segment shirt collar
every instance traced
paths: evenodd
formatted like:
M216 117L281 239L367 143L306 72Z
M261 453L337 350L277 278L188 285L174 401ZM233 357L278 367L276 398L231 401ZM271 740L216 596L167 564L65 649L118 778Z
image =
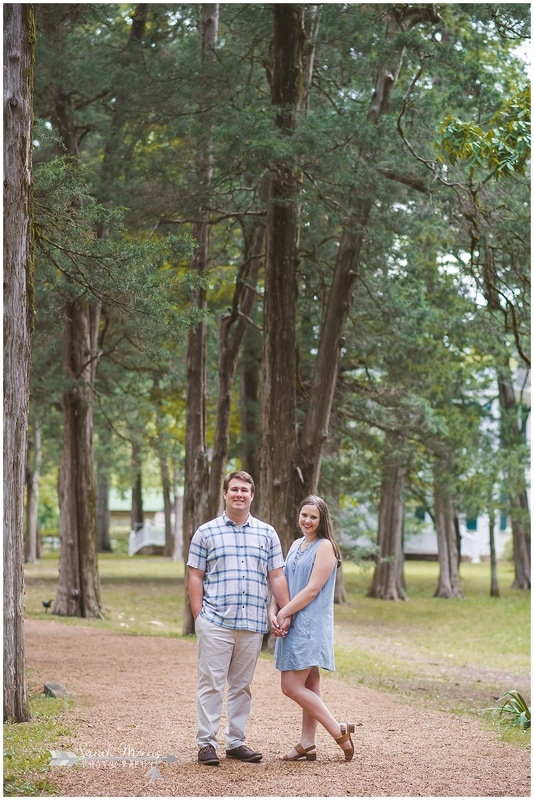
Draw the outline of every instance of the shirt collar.
M228 524L236 528L238 527L237 523L230 519L226 513L226 511L223 511L223 518L226 524ZM253 518L250 512L248 517L241 527L251 526Z

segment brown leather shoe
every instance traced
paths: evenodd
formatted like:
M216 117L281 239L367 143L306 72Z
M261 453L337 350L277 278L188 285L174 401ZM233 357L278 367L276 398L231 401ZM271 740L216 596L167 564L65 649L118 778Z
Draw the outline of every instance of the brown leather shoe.
M239 760L244 762L255 763L259 762L262 758L262 753L260 752L254 751L245 745L243 745L226 751L226 757Z
M199 750L198 757L198 763L206 765L219 765L219 760L216 753L215 749L212 745L208 744Z

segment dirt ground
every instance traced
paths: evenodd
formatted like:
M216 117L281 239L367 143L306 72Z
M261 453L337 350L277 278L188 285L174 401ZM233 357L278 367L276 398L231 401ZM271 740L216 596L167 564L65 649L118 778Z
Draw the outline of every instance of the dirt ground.
M31 690L42 690L45 682L54 681L64 685L75 701L66 718L73 734L62 741L50 743L50 748L75 753L77 765L51 766L51 777L64 797L191 797L298 797L522 797L531 795L529 750L501 742L496 734L476 721L425 707L424 701L399 694L347 684L334 675L323 678L323 697L337 719L356 721L355 758L345 764L341 750L321 728L317 737L318 756L316 762L279 763L276 755L287 751L299 738L299 709L280 693L278 673L269 659L260 658L253 683L253 708L247 731L248 745L263 752L262 763L246 764L224 759L224 718L219 737L220 767L201 766L197 763L196 730L196 641L122 635L53 621L26 621L26 654ZM459 686L453 675L448 686Z

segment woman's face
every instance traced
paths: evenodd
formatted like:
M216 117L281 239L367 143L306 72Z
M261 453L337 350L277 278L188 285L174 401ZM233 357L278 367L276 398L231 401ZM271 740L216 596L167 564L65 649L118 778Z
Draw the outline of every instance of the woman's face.
M320 523L320 513L318 508L313 505L304 505L300 511L299 516L299 526L303 534L309 538L312 534L316 534Z

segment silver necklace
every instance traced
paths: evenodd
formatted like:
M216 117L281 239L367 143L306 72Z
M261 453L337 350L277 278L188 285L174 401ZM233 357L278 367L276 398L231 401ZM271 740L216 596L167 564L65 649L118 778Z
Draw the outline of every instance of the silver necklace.
M297 550L294 556L293 563L293 570L296 570L297 564L299 559L300 559L304 552L304 550L302 546L303 542L301 541L298 546Z

